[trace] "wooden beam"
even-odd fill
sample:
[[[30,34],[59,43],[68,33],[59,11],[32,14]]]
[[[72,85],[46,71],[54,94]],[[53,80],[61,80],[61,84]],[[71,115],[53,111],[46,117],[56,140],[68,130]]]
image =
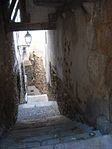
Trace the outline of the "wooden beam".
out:
[[[17,0],[12,0],[12,2],[9,8],[8,13],[8,20],[12,19],[11,18],[12,13]]]
[[[64,4],[64,0],[58,1],[60,0],[51,1],[53,0],[33,0],[34,4],[38,6],[52,7],[59,7],[63,5]]]
[[[13,23],[9,23],[8,28],[8,30],[13,31],[18,31],[33,30],[55,30],[56,29],[56,25],[54,23],[52,24],[47,23],[49,22],[37,23],[23,23],[19,22],[21,23],[15,22],[11,22]]]
[[[97,2],[99,0],[81,0],[84,2]]]
[[[74,6],[78,6],[76,5],[79,4],[83,2],[94,2],[98,0],[68,0],[70,1],[66,0],[53,0],[55,1],[51,0],[33,0],[34,4],[38,6],[52,7],[63,7],[65,4],[67,7],[68,3],[69,5],[72,4],[70,5],[74,4]]]
[[[38,5],[36,6],[49,7],[59,7],[63,6],[63,3],[39,3],[35,5]]]
[[[19,2],[18,2],[15,12],[14,16],[13,17],[12,21],[15,21],[18,11],[19,7]]]
[[[19,0],[20,6],[20,10],[21,22],[30,22],[30,19],[27,13],[26,6],[26,0]]]

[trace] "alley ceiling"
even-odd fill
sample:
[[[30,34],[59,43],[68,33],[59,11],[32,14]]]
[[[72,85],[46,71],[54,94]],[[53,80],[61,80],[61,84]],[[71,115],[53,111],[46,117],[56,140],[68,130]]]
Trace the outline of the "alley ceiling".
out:
[[[56,27],[56,21],[59,15],[60,15],[64,12],[69,11],[72,9],[77,9],[75,8],[81,7],[83,2],[91,2],[96,0],[12,0],[9,6],[8,15],[8,19],[10,24],[10,30],[14,31],[17,30],[29,30],[27,29],[36,30],[34,29],[38,30],[45,29],[43,30],[51,29],[55,29]],[[15,22],[15,21],[17,14],[18,10],[20,10],[20,12],[21,22]],[[11,16],[13,13],[14,10],[14,15],[12,19]]]

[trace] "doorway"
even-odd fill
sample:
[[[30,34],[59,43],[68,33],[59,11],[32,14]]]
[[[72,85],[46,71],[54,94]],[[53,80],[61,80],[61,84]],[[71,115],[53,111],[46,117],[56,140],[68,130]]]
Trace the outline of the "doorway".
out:
[[[14,32],[15,47],[16,51],[16,55],[17,59],[18,59],[20,72],[19,73],[19,78],[20,83],[19,87],[20,101],[18,111],[18,118],[17,123],[20,122],[18,123],[25,121],[25,123],[34,122],[38,120],[41,121],[48,118],[49,117],[55,116],[59,116],[60,114],[57,103],[52,97],[51,101],[49,90],[49,86],[47,81],[48,79],[47,72],[49,68],[48,65],[49,65],[48,61],[47,44],[48,44],[47,37],[47,32],[48,31],[45,30],[41,31],[30,31]],[[31,35],[32,40],[30,45],[26,45],[24,37],[26,36],[27,32]]]
[[[27,31],[18,32],[14,32],[15,46],[15,50],[17,46],[16,55],[16,56],[19,62],[20,71],[23,71],[21,72],[20,73],[20,78],[24,77],[23,78],[20,83],[21,85],[21,92],[20,94],[22,94],[20,97],[20,103],[23,103],[28,101],[27,96],[33,96],[45,94],[46,94],[47,97],[48,91],[46,76],[46,38],[46,32],[48,32],[44,30],[42,31],[31,31],[29,32],[32,38],[32,41],[30,45],[28,45],[26,44],[24,39],[26,32]],[[22,92],[25,92],[25,99],[23,93]],[[23,88],[25,88],[25,90],[24,90]],[[22,90],[23,89],[23,91]]]

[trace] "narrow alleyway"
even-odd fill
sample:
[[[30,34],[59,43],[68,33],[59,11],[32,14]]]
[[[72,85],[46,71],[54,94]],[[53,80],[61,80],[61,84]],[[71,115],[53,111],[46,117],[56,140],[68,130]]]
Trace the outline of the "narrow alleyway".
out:
[[[112,12],[112,0],[0,0],[0,149],[112,149]]]
[[[39,148],[46,149],[54,149],[52,148],[58,149],[62,149],[69,148],[71,149],[75,147],[75,146],[80,148],[83,149],[87,149],[87,145],[91,145],[91,149],[97,149],[97,146],[99,143],[102,144],[102,139],[103,139],[101,134],[98,130],[96,131],[91,127],[88,126],[84,124],[79,123],[75,121],[71,121],[71,120],[61,115],[58,109],[57,103],[54,101],[48,101],[47,95],[36,95],[34,96],[28,96],[28,102],[29,103],[20,105],[19,108],[18,119],[16,124],[13,130],[9,132],[8,136],[6,136],[2,139],[1,148],[2,149],[35,149]],[[110,140],[110,136],[104,136],[104,141],[108,141]],[[78,140],[83,140],[79,144]],[[84,143],[85,138],[86,139],[87,139],[86,143]],[[85,148],[83,148],[83,144],[85,144]],[[98,137],[96,142],[95,138]],[[111,146],[107,148],[111,149]],[[70,143],[70,148],[69,146]]]

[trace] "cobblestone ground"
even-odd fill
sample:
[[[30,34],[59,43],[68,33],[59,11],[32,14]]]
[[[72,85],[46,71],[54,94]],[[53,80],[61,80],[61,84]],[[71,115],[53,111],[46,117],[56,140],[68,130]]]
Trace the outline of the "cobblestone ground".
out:
[[[23,121],[38,121],[36,120],[40,121],[47,120],[49,117],[58,116],[60,115],[60,113],[58,109],[57,103],[53,101],[49,101],[48,103],[48,100],[47,95],[41,95],[39,96],[29,96],[28,98],[28,102],[29,103],[25,104],[19,106],[18,118],[18,122]]]
[[[75,121],[71,121],[71,120],[61,115],[60,115],[57,104],[55,101],[48,101],[48,99],[46,95],[41,95],[37,96],[29,96],[27,104],[20,105],[19,108],[18,119],[16,124],[14,128],[9,132],[7,136],[2,139],[0,143],[0,149],[37,149],[41,147],[45,147],[44,149],[50,148],[55,149],[56,149],[57,144],[61,144],[61,146],[59,146],[59,149],[61,149],[62,144],[66,143],[75,142],[79,140],[91,139],[92,138],[96,137],[101,136],[100,132],[98,131],[94,131],[94,129],[84,124],[79,123]],[[64,147],[67,149],[71,149],[73,148],[68,148]],[[87,149],[85,148],[80,148],[82,149]],[[80,149],[79,148],[75,148],[78,149]]]

